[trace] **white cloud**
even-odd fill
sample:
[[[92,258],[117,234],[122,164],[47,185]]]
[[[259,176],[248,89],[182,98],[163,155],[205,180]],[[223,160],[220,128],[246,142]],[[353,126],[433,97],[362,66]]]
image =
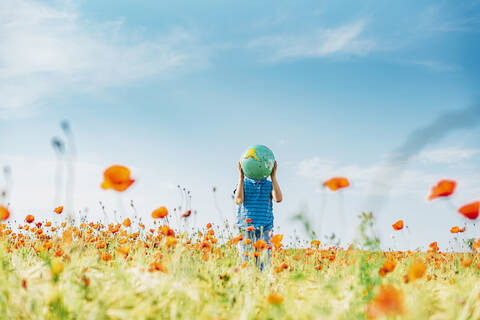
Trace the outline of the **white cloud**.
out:
[[[335,28],[327,28],[317,29],[310,33],[296,34],[272,35],[260,37],[248,43],[250,48],[259,48],[270,53],[270,59],[275,62],[282,60],[294,58],[324,57],[339,53],[355,55],[364,55],[371,51],[375,48],[375,41],[369,39],[365,39],[360,37],[365,28],[366,22],[362,20],[347,24]]]
[[[420,161],[425,162],[437,163],[442,164],[457,164],[462,161],[470,159],[474,156],[480,153],[480,149],[469,149],[453,147],[447,147],[438,149],[426,150],[422,151],[417,157]]]
[[[13,113],[20,108],[30,107],[44,103],[48,99],[62,92],[79,92],[123,85],[146,77],[181,71],[190,68],[202,67],[207,64],[205,51],[197,45],[194,37],[189,33],[179,28],[170,31],[166,34],[157,36],[152,39],[143,39],[137,35],[126,32],[122,21],[96,23],[86,20],[79,14],[78,9],[67,4],[60,7],[55,7],[32,0],[2,0],[0,6],[0,117]]]
[[[422,66],[426,68],[431,71],[438,72],[447,72],[458,71],[462,69],[463,68],[457,65],[446,63],[433,60],[417,60],[411,62],[412,64]]]

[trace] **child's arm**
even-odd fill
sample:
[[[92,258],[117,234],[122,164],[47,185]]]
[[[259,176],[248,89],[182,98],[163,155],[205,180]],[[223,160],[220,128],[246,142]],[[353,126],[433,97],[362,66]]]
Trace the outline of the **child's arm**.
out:
[[[278,182],[276,178],[277,162],[275,161],[274,167],[271,174],[272,186],[273,187],[272,192],[272,198],[277,202],[281,202],[283,198],[282,195]]]
[[[238,164],[239,170],[239,182],[236,190],[235,197],[235,201],[237,205],[239,205],[243,203],[244,199],[244,174],[241,165],[240,161]]]

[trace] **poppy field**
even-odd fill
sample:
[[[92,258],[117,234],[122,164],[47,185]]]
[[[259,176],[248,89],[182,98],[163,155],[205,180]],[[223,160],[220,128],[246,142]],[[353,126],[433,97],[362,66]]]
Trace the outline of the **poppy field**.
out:
[[[184,212],[162,206],[152,211],[148,223],[133,215],[115,223],[70,219],[62,206],[52,208],[51,219],[28,214],[23,221],[13,220],[8,206],[0,206],[1,227],[0,252],[0,312],[3,318],[18,319],[326,319],[402,318],[407,319],[480,319],[480,260],[477,253],[480,248],[480,239],[473,240],[467,252],[441,252],[434,241],[427,251],[381,251],[375,232],[375,216],[369,212],[358,215],[360,237],[347,248],[329,246],[318,240],[299,242],[287,241],[282,234],[273,234],[270,245],[263,240],[253,242],[229,227],[209,223],[196,230],[171,226],[172,219],[187,221],[191,218],[191,209]],[[135,183],[125,166],[112,166],[105,171],[101,188],[121,193]],[[432,187],[429,200],[446,197],[454,192],[456,182],[445,180]],[[477,220],[479,207],[476,202],[461,207],[458,212],[468,221]],[[333,191],[350,186],[348,179],[344,177],[327,180],[324,185]],[[261,272],[255,265],[255,258],[263,259],[271,251],[271,265]],[[250,247],[246,263],[239,257],[238,246],[241,242]],[[392,223],[392,229],[399,232],[404,228],[403,219]],[[466,227],[453,226],[450,233],[462,233]]]

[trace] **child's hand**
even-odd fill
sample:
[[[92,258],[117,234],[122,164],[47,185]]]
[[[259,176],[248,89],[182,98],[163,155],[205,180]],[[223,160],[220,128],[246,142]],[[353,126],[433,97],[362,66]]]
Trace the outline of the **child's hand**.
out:
[[[277,163],[275,160],[274,166],[273,168],[270,176],[272,177],[270,178],[274,178],[276,177]]]
[[[242,169],[241,162],[238,162],[238,166],[240,178],[243,179],[244,179],[244,174]]]

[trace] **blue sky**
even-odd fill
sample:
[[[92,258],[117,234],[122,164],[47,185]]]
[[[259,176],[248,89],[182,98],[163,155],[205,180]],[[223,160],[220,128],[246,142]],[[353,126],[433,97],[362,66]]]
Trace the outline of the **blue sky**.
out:
[[[14,181],[8,201],[18,220],[30,213],[47,216],[56,202],[54,198],[55,155],[50,146],[51,137],[61,134],[59,122],[68,118],[74,131],[78,152],[76,165],[75,204],[77,209],[88,207],[91,217],[100,217],[99,200],[111,211],[120,206],[117,196],[98,188],[104,168],[117,162],[131,167],[137,184],[121,198],[125,206],[133,198],[141,215],[148,217],[152,209],[164,204],[172,208],[179,203],[178,184],[192,189],[192,207],[198,211],[197,224],[220,221],[211,192],[213,185],[218,189],[216,197],[224,216],[234,218],[231,194],[237,180],[235,164],[243,150],[253,144],[266,144],[273,150],[279,163],[279,178],[285,201],[276,206],[276,226],[287,235],[302,234],[300,225],[291,222],[291,216],[303,209],[325,233],[335,232],[345,239],[351,238],[356,228],[356,216],[363,210],[372,210],[365,205],[372,182],[382,169],[386,156],[400,146],[414,129],[430,124],[441,112],[466,108],[478,101],[480,65],[480,1],[459,2],[419,1],[391,3],[373,1],[320,3],[316,1],[212,3],[142,1],[59,1],[5,0],[0,6],[0,163],[11,167]],[[436,240],[445,249],[453,238],[448,232],[451,226],[465,223],[452,208],[477,199],[480,195],[478,165],[480,156],[479,128],[452,132],[439,142],[428,146],[411,161],[402,175],[395,179],[387,204],[377,213],[383,242],[386,247],[417,247]],[[452,201],[425,202],[429,189],[439,178],[454,178],[460,183]],[[322,181],[335,175],[344,175],[351,179],[352,187],[341,194],[329,193],[319,187]],[[411,233],[392,238],[391,223],[403,218]],[[466,236],[474,236],[476,227],[469,226]],[[325,219],[319,221],[323,206]]]

